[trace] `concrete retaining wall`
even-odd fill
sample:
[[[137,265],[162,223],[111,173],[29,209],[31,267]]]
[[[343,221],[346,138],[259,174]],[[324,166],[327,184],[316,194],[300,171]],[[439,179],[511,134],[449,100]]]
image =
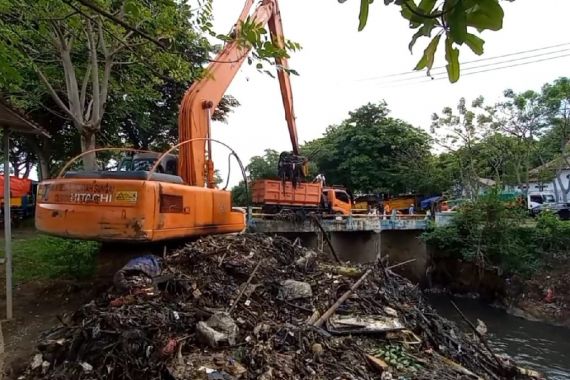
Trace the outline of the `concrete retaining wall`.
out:
[[[394,270],[407,277],[414,282],[422,282],[425,277],[426,268],[428,261],[428,255],[425,243],[420,238],[421,231],[392,230],[379,233],[375,232],[331,232],[329,235],[334,248],[341,260],[356,263],[367,263],[376,261],[378,255],[387,256],[388,265],[392,265],[412,259],[416,260]],[[302,232],[304,233],[280,233],[293,241],[298,237],[302,245],[331,254],[327,244],[323,242],[317,233]]]
[[[425,242],[420,239],[420,234],[416,231],[410,231],[395,230],[391,231],[385,231],[381,233],[381,253],[383,257],[388,256],[389,265],[397,264],[411,259],[415,259],[415,261],[398,268],[394,270],[408,278],[413,282],[422,282],[425,277],[426,269],[428,262],[428,254]]]

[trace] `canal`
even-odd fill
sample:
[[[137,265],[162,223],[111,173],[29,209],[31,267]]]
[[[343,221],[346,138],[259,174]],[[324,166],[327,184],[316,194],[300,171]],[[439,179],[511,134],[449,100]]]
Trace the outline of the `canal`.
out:
[[[477,300],[461,298],[454,298],[454,301],[468,318],[476,324],[477,317],[486,323],[488,330],[488,337],[490,345],[498,353],[507,353],[522,366],[534,369],[542,373],[546,378],[555,380],[570,379],[570,329],[548,325],[544,323],[528,321],[508,314],[503,309],[495,308]],[[462,326],[468,332],[472,331],[458,314],[451,304],[447,296],[435,295],[429,295],[428,300],[439,313]]]

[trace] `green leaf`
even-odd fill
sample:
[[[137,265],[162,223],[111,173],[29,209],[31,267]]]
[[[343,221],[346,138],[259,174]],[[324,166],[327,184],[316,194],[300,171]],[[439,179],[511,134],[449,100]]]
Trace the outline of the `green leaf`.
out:
[[[438,0],[422,0],[418,6],[418,10],[419,9],[425,14],[430,14],[432,11],[437,1]]]
[[[415,44],[418,38],[424,35],[424,34],[423,30],[420,29],[413,35],[408,47],[411,53],[413,52],[413,47]]]
[[[453,40],[448,37],[446,38],[445,49],[445,56],[448,63],[446,66],[449,79],[451,83],[455,83],[459,79],[460,75],[459,52],[458,48],[453,48]]]
[[[410,51],[411,52],[418,38],[422,36],[427,36],[428,38],[431,34],[431,32],[435,26],[435,21],[433,20],[426,20],[421,28],[413,35],[411,40],[408,46]]]
[[[433,66],[435,53],[441,37],[441,34],[437,34],[428,45],[424,51],[423,57],[420,60],[416,66],[415,70],[420,70],[427,67],[427,75],[429,75],[430,71]]]
[[[466,10],[466,21],[468,26],[474,27],[480,30],[485,30],[487,29],[495,31],[502,29],[504,13],[502,8],[498,1],[499,0],[478,0],[471,8]]]
[[[424,20],[412,12],[410,10],[407,6],[403,5],[401,7],[401,12],[402,17],[410,21],[410,28],[416,28],[420,26],[424,21]],[[412,3],[408,3],[410,7],[414,7],[416,6]]]
[[[137,1],[128,1],[127,3],[126,1],[124,8],[126,13],[130,15],[135,19],[140,17],[141,11],[141,7],[139,2]]]
[[[369,4],[370,4],[369,0],[361,0],[360,10],[359,17],[359,24],[358,31],[362,31],[366,25],[368,18],[369,8]]]
[[[415,67],[414,70],[420,70],[424,69],[427,65],[427,59],[425,53],[418,62]]]
[[[469,33],[467,33],[465,40],[465,42],[470,49],[476,54],[478,55],[482,55],[484,51],[484,45],[485,41],[477,36],[473,34]]]
[[[447,20],[449,28],[449,32],[455,43],[461,45],[465,40],[467,32],[467,25],[465,9],[462,0],[457,0],[456,4],[454,5],[447,17]]]

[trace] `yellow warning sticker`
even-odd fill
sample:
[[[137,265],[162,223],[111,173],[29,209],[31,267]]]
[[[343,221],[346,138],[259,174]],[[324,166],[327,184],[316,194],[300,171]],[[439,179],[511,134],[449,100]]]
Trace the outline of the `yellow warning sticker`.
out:
[[[134,203],[137,201],[138,196],[138,192],[136,191],[116,191],[114,195],[114,200],[117,201],[127,202]]]

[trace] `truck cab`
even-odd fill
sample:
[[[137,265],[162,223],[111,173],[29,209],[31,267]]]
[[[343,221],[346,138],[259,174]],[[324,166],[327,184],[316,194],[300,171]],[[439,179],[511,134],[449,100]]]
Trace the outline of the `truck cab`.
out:
[[[533,210],[537,208],[542,208],[550,205],[554,205],[556,203],[556,199],[554,193],[550,192],[529,192],[527,195],[527,206],[529,210]]]
[[[328,208],[332,214],[351,215],[352,204],[351,199],[348,193],[344,189],[338,188],[323,188],[323,199],[325,199],[327,203]]]

